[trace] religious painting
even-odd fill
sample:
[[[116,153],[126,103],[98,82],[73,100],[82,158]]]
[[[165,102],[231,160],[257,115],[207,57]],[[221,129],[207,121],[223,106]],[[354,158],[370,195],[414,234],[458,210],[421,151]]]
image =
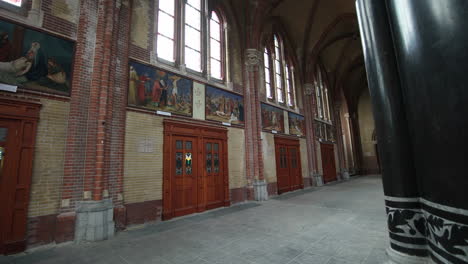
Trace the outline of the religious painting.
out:
[[[283,133],[284,131],[284,113],[282,109],[274,107],[270,105],[261,103],[262,126],[264,130],[274,130],[278,132]]]
[[[291,112],[288,112],[289,126],[289,130],[290,134],[294,135],[303,136],[305,135],[305,121],[304,116],[299,115]]]
[[[244,108],[243,97],[226,91],[209,86],[206,86],[206,119],[209,120],[217,121],[234,124],[244,124]]]
[[[48,34],[26,28],[22,26],[0,20],[0,82],[11,85],[33,90],[64,95],[70,94],[73,55],[74,51],[74,42],[55,37]]]
[[[135,62],[130,62],[129,69],[128,106],[133,106],[140,107],[152,110],[168,112],[179,115],[192,116],[192,92],[193,84],[191,80],[179,76],[159,69]]]

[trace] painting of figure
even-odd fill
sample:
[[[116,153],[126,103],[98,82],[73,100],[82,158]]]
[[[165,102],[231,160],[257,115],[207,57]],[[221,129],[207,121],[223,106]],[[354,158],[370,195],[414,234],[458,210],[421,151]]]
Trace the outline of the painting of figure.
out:
[[[168,112],[175,114],[187,116],[192,116],[192,81],[171,73],[149,66],[137,62],[131,61],[129,66],[128,105],[154,110]]]
[[[226,123],[244,125],[244,108],[243,97],[226,91],[209,86],[206,86],[206,119],[209,120],[224,122]]]
[[[26,28],[22,26],[0,20],[0,82],[11,85],[18,86],[23,88],[64,95],[69,95],[70,91],[72,64],[74,48],[74,42],[59,38],[37,31]]]
[[[284,133],[284,115],[283,110],[280,109],[267,104],[262,103],[261,106],[262,126],[264,130],[274,130],[281,133]]]
[[[294,135],[303,136],[305,135],[304,130],[305,132],[305,120],[303,116],[293,113],[289,112],[288,114],[289,124],[289,128],[290,134]]]

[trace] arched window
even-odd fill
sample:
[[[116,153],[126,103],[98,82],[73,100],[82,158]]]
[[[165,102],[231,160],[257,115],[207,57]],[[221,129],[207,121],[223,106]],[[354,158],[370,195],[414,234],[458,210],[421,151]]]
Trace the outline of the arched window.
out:
[[[183,71],[184,66],[193,73],[206,77],[211,76],[214,80],[223,81],[226,73],[225,58],[226,54],[224,25],[221,17],[218,13],[214,11],[209,14],[207,10],[207,0],[158,0],[157,3],[158,9],[156,31],[156,49],[158,62],[179,68]]]
[[[265,47],[264,52],[264,62],[265,82],[265,86],[267,98],[272,100],[274,92],[272,90],[271,80],[271,76],[270,71],[271,73],[270,64],[270,53],[267,47]]]
[[[324,77],[320,68],[321,67],[317,67],[317,69],[315,79],[316,102],[317,110],[316,112],[317,118],[327,121],[331,121],[331,116],[329,100],[329,94],[328,90],[327,83],[324,79]]]
[[[202,62],[201,54],[202,44],[201,45],[202,33],[201,27],[202,22],[201,17],[201,0],[187,0],[185,11],[185,63],[187,67],[197,72],[201,72],[202,68],[201,62]]]
[[[176,15],[175,10],[175,0],[164,0],[159,2],[158,14],[157,39],[157,54],[159,58],[166,60],[170,62],[175,62],[175,51],[174,53],[175,45],[175,19]]]
[[[267,44],[264,50],[264,62],[265,86],[267,98],[268,100],[293,108],[295,105],[295,100],[294,93],[295,89],[294,74],[294,70],[288,62],[285,55],[283,41],[276,33],[273,37],[273,43]]]
[[[210,76],[214,78],[219,80],[223,79],[224,60],[224,56],[223,54],[225,49],[224,46],[224,32],[222,24],[220,19],[217,13],[213,11],[211,14],[210,25]]]

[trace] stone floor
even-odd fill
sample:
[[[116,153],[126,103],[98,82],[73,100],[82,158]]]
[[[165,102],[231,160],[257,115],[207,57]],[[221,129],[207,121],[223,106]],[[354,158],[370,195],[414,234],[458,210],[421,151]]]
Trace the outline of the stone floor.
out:
[[[115,238],[104,242],[79,244],[70,243],[51,246],[12,256],[0,257],[0,263],[64,263],[68,264],[85,263],[141,264],[145,263],[176,264],[182,263],[193,264],[223,263],[238,264],[325,264],[351,263],[377,264],[386,262],[385,249],[388,243],[386,228],[386,219],[381,179],[378,175],[354,178],[349,181],[282,195],[261,203],[247,203],[174,220],[130,228],[128,231],[118,233]]]

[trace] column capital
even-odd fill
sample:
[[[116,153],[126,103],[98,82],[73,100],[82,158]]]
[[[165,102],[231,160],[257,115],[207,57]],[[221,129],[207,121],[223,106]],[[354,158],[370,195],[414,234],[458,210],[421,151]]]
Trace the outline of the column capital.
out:
[[[314,85],[313,83],[305,83],[304,86],[304,94],[307,96],[309,96],[313,95],[315,86]]]
[[[245,63],[246,66],[248,71],[257,71],[262,61],[262,53],[256,49],[247,49],[245,55],[246,56]]]

